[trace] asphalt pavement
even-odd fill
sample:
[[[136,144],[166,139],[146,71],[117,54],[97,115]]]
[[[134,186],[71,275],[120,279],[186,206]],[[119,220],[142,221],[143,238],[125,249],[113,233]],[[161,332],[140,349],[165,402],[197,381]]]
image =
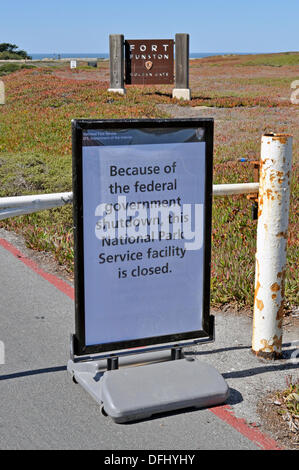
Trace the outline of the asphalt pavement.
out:
[[[74,316],[73,289],[69,283],[49,274],[30,258],[29,250],[21,251],[16,245],[14,235],[0,230],[0,340],[5,348],[5,363],[0,365],[0,449],[87,449],[122,450],[198,450],[225,449],[236,450],[275,449],[280,445],[263,432],[256,410],[257,401],[269,390],[284,387],[285,376],[298,374],[298,366],[292,358],[297,338],[294,329],[286,330],[284,336],[285,359],[278,361],[260,361],[251,352],[251,319],[246,316],[238,316],[228,313],[218,313],[216,317],[216,339],[214,343],[191,348],[186,353],[214,366],[222,373],[230,388],[230,396],[226,404],[212,409],[186,410],[160,415],[147,420],[130,424],[117,424],[102,415],[99,407],[80,385],[74,384],[65,369],[69,356],[69,336],[74,330]]]

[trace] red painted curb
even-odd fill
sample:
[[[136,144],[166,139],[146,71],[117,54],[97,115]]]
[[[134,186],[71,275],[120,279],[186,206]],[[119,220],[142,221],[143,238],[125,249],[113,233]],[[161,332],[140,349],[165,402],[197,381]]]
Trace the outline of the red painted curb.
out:
[[[50,283],[74,301],[74,288],[70,285],[64,281],[60,279],[54,275],[46,272],[42,269],[33,261],[28,258],[24,255],[14,246],[8,242],[4,239],[0,238],[0,246],[1,246],[8,251],[22,262],[31,269]]]
[[[237,418],[234,414],[232,409],[227,405],[211,408],[208,410],[235,429],[251,441],[264,450],[282,450],[273,439],[265,435],[260,431],[248,425],[245,419]],[[8,251],[35,272],[49,282],[59,290],[73,300],[74,300],[74,288],[54,275],[46,272],[42,269],[34,262],[21,253],[18,249],[4,239],[0,238],[0,246],[1,246]]]
[[[235,416],[233,411],[229,405],[225,405],[209,409],[211,412],[224,421],[243,435],[253,442],[263,450],[283,450],[278,445],[275,440],[265,435],[259,430],[248,425],[245,419],[239,418]]]

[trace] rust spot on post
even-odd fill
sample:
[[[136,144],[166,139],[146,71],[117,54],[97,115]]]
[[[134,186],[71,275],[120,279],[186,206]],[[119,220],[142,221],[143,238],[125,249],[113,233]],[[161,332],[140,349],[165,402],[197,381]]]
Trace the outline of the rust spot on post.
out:
[[[287,137],[282,135],[280,137],[279,135],[274,137],[273,138],[274,141],[278,141],[282,144],[286,144],[287,142]]]
[[[267,197],[268,199],[272,198],[270,199],[274,200],[274,195],[273,197],[272,189],[267,189],[266,192]]]
[[[272,132],[264,134],[264,137],[271,137],[273,141],[278,141],[282,144],[286,144],[289,137],[293,137],[292,136],[291,134],[279,133],[275,133]],[[270,141],[267,142],[270,143]]]
[[[280,232],[275,236],[279,238],[283,238],[287,239],[287,232]]]
[[[271,352],[257,351],[253,351],[257,357],[262,358],[268,360],[278,360],[282,358],[282,353],[275,351]]]
[[[275,335],[272,342],[268,342],[265,338],[261,340],[262,348],[258,351],[252,351],[254,352],[256,356],[261,357],[267,359],[280,359],[282,356],[281,350],[282,342],[282,335],[279,337]]]
[[[262,347],[261,351],[268,352],[272,352],[276,349],[274,348],[280,348],[282,343],[282,336],[278,337],[276,334],[273,338],[273,340],[271,343],[264,339],[261,340],[262,345],[263,343],[263,349]],[[268,349],[271,351],[266,351],[264,350]]]
[[[258,217],[260,217],[262,213],[263,207],[262,209],[263,203],[263,197],[260,193],[258,203]]]
[[[279,308],[277,312],[276,319],[278,323],[277,324],[278,328],[281,329],[282,327],[283,322],[284,304],[284,299],[283,297]]]
[[[256,285],[254,297],[256,298],[260,287],[260,284],[258,280]]]
[[[264,304],[262,300],[258,299],[256,299],[256,303],[257,307],[260,311],[262,311],[264,307]]]
[[[275,283],[271,285],[271,290],[274,292],[276,292],[280,290],[280,287],[278,283]]]
[[[255,304],[260,287],[261,286],[259,280],[260,271],[259,264],[258,260],[256,260],[256,267],[257,267],[256,271],[256,275],[257,277],[255,290],[254,297],[254,302]]]
[[[279,308],[277,312],[276,319],[277,320],[279,321],[280,320],[283,318],[284,305],[284,301],[282,300]]]

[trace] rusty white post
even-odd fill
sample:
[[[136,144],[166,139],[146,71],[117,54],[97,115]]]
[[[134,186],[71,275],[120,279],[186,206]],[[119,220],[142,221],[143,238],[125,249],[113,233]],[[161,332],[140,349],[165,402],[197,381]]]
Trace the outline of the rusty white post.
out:
[[[252,350],[256,355],[270,359],[282,357],[282,325],[284,301],[284,291],[288,226],[292,152],[292,136],[284,134],[267,134],[262,137],[261,151],[257,239],[254,310],[253,325]]]
[[[4,105],[5,103],[5,86],[3,81],[1,79],[0,82],[0,105]]]

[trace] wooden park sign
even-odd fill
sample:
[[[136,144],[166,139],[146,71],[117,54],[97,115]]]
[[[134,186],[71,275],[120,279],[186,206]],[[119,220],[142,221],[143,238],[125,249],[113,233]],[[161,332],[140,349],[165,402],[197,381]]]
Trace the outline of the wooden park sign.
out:
[[[176,83],[172,93],[174,98],[187,100],[191,100],[191,93],[189,87],[189,34],[176,34],[174,39],[157,39],[125,40],[123,35],[110,35],[110,86],[108,91],[125,94],[125,84],[130,85],[150,85],[169,84]],[[174,45],[175,47],[175,62],[174,59]]]
[[[170,39],[162,40],[125,40],[125,84],[172,84],[174,81],[174,40]]]

